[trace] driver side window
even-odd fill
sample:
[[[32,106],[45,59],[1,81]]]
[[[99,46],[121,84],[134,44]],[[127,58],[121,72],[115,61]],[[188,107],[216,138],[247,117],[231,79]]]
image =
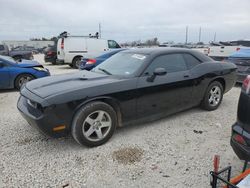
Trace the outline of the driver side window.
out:
[[[165,55],[162,55],[155,58],[147,68],[144,74],[148,75],[152,75],[155,69],[158,68],[165,68],[167,72],[167,73],[183,71],[187,70],[187,67],[184,59],[182,55],[183,54],[169,54]]]
[[[113,48],[120,48],[120,46],[115,42],[117,41],[112,40],[108,40],[108,47],[112,49]]]

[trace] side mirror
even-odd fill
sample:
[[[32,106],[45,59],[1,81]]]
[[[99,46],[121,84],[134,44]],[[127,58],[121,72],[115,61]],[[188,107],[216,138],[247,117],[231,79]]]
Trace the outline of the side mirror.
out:
[[[157,76],[165,75],[167,72],[165,69],[166,68],[156,68],[154,72],[152,73]]]
[[[156,68],[153,73],[153,75],[147,78],[148,83],[149,82],[153,82],[156,77],[156,76],[160,76],[168,74],[167,73],[167,72],[165,68]]]

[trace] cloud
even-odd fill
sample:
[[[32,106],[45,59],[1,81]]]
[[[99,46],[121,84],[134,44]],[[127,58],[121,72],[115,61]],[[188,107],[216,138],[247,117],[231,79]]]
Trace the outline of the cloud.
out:
[[[200,26],[202,29],[202,40],[206,42],[212,40],[216,31],[218,40],[229,40],[246,38],[250,38],[250,14],[249,10],[250,4],[250,0],[204,0],[200,1],[194,0],[156,0],[152,1],[146,0],[107,0],[103,1],[93,0],[45,0],[41,1],[27,0],[1,0],[1,5],[0,10],[1,14],[0,19],[1,31],[0,36],[0,40],[13,39],[27,39],[35,37],[47,37],[56,36],[61,32],[66,30],[72,34],[82,35],[97,32],[99,21],[102,25],[102,37],[107,38],[114,39],[120,42],[139,39],[144,40],[148,38],[157,37],[162,41],[172,40],[177,42],[181,42],[185,41],[185,27],[189,25],[189,41],[197,42],[198,38],[198,33]]]

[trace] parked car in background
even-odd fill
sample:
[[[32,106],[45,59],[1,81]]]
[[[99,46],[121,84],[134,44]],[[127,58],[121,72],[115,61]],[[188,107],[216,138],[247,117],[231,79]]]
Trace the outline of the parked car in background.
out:
[[[69,64],[71,67],[75,68],[79,68],[79,64],[82,58],[93,58],[98,56],[104,52],[109,50],[112,49],[121,48],[117,42],[113,40],[100,39],[87,36],[75,36],[69,35],[66,33],[63,34],[65,35],[61,35],[57,43],[57,56],[58,62],[63,63]]]
[[[34,54],[38,54],[40,52],[36,49],[34,48],[36,47],[30,46],[17,46],[17,47],[10,49],[13,51],[30,51]]]
[[[237,120],[237,122],[232,126],[231,145],[233,149],[236,154],[241,160],[250,161],[250,76],[247,76],[243,83],[238,105]]]
[[[106,52],[101,55],[97,57],[92,59],[84,58],[80,61],[79,65],[79,69],[84,70],[90,70],[100,64],[107,59],[121,51],[126,50],[121,48],[119,49],[111,50],[107,52]]]
[[[21,60],[21,62],[17,62],[12,58],[8,56],[0,56],[0,89],[6,89],[13,88],[20,89],[24,83],[25,83],[34,79],[43,77],[51,75],[48,69],[46,69],[40,64],[36,61],[26,60]]]
[[[226,61],[232,62],[232,63],[236,64],[237,68],[237,82],[241,83],[245,80],[246,76],[250,74],[250,48],[248,49],[241,49],[235,52],[231,55],[229,57]]]
[[[186,49],[164,48],[151,48],[143,49],[125,50],[114,55],[94,68],[90,71],[81,71],[71,74],[53,76],[33,81],[22,87],[21,94],[17,106],[24,118],[32,125],[39,128],[43,132],[51,136],[58,137],[71,133],[76,141],[82,145],[93,146],[101,145],[109,140],[117,127],[142,121],[151,121],[196,106],[200,106],[209,111],[217,109],[220,105],[224,94],[234,86],[236,78],[236,66],[231,63],[222,63],[213,61],[212,59],[198,52]]]
[[[13,58],[17,61],[20,61],[22,59],[32,60],[33,59],[33,55],[32,51],[28,50],[12,50],[10,51],[7,45],[3,44],[0,44],[0,55],[7,56],[9,56]]]
[[[56,64],[57,56],[57,47],[55,46],[50,46],[44,49],[44,60],[45,62],[49,62],[53,64],[54,65]]]
[[[241,49],[250,49],[249,47],[239,46],[230,46],[223,45],[219,46],[210,46],[208,49],[208,56],[214,59],[214,60],[218,60],[219,61],[227,59],[230,55],[240,50]]]

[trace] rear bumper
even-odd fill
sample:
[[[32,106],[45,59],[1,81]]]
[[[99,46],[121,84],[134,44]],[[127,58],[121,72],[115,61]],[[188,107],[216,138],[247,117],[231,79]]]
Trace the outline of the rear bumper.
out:
[[[47,108],[45,113],[40,110],[31,106],[28,102],[28,99],[22,96],[21,95],[18,101],[17,106],[17,107],[19,111],[25,120],[33,127],[34,127],[44,134],[55,138],[66,136],[69,132],[69,129],[66,125],[66,128],[62,130],[58,131],[54,131],[53,128],[57,127],[60,125],[64,125],[64,123],[61,119],[57,117],[55,113],[48,109]]]
[[[56,56],[44,56],[44,61],[47,62],[56,62],[57,60]]]
[[[239,83],[243,83],[243,82],[248,74],[244,73],[237,73],[237,82]]]
[[[84,66],[79,66],[79,69],[84,70],[90,70],[94,68],[96,66],[94,65],[89,65],[85,64]]]
[[[231,139],[230,143],[235,153],[238,157],[239,159],[244,160],[250,161],[250,147],[248,146],[243,145],[235,141],[231,135]],[[249,140],[250,142],[250,134],[244,131],[241,125],[237,123],[235,123],[232,127],[232,136],[235,133],[239,134],[244,137],[245,140]]]
[[[56,59],[56,63],[59,64],[64,64],[65,62],[65,61],[60,59]]]

